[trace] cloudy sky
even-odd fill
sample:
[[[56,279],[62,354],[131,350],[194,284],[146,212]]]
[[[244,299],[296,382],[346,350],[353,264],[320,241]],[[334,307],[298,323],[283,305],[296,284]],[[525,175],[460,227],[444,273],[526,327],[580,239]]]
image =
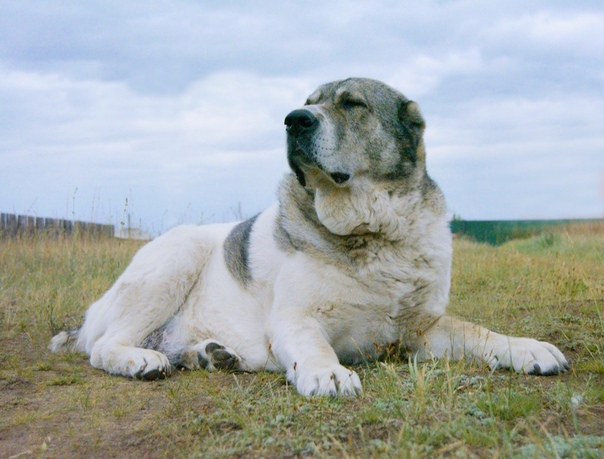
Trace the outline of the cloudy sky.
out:
[[[429,172],[445,192],[451,212],[467,219],[584,218],[604,216],[604,7],[601,0],[587,1],[351,1],[265,1],[261,2],[193,0],[98,1],[20,0],[0,3],[0,211],[119,224],[130,213],[132,222],[155,234],[179,223],[217,222],[254,214],[274,202],[276,185],[287,169],[283,120],[320,83],[352,76],[365,76],[383,80],[420,104],[428,125],[426,133]]]

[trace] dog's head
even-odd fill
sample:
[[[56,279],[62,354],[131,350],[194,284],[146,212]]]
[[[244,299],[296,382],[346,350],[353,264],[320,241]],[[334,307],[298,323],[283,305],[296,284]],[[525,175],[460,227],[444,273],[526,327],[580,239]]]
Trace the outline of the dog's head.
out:
[[[425,175],[425,156],[422,138],[425,124],[417,105],[389,86],[375,80],[352,78],[322,85],[308,98],[304,107],[293,111],[286,116],[288,162],[300,185],[314,196],[314,206],[320,221],[333,233],[343,235],[385,232],[388,226],[395,224],[398,203],[393,202],[393,196],[403,194],[417,187]]]
[[[308,98],[304,107],[293,111],[286,116],[285,121],[287,133],[288,162],[302,186],[313,185],[307,183],[310,175],[317,179],[319,172],[337,186],[347,186],[358,177],[368,176],[377,181],[394,181],[411,176],[416,171],[418,161],[423,162],[422,135],[425,125],[417,105],[392,88],[375,80],[352,78],[322,85]]]

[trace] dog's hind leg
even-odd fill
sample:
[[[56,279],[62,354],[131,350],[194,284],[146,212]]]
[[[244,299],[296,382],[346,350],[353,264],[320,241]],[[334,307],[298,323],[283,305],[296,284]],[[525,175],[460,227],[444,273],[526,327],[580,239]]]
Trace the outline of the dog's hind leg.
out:
[[[101,338],[95,345],[91,354],[91,363],[95,368],[100,368],[110,373],[139,379],[152,380],[165,378],[171,373],[172,368],[167,356],[160,352],[148,349],[144,349],[125,344],[120,344],[115,340]]]
[[[135,256],[127,269],[106,294],[89,308],[85,321],[78,334],[75,348],[89,353],[91,364],[110,373],[137,378],[153,379],[170,374],[171,366],[165,354],[152,349],[143,349],[143,343],[147,337],[176,316],[185,303],[191,291],[199,280],[216,242],[198,227],[182,226],[172,230],[143,247]],[[57,337],[55,343],[60,344],[64,339]]]

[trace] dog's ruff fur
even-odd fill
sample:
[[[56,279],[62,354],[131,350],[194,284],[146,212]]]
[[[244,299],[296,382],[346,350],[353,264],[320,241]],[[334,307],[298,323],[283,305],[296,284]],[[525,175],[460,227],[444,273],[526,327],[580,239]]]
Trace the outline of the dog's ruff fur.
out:
[[[341,364],[352,364],[377,357],[379,349],[396,342],[419,358],[439,357],[468,358],[485,362],[492,368],[509,368],[519,372],[549,375],[567,370],[568,362],[554,345],[532,339],[508,337],[445,315],[449,292],[452,247],[443,194],[426,173],[423,134],[425,125],[417,105],[383,83],[365,79],[349,79],[323,85],[310,96],[305,106],[287,116],[288,160],[293,172],[285,177],[280,187],[278,204],[242,223],[176,227],[143,247],[120,278],[102,298],[90,306],[81,328],[56,335],[49,346],[54,351],[73,349],[89,353],[91,365],[113,374],[149,379],[167,376],[173,368],[198,368],[252,371],[283,371],[302,395],[353,395],[362,392],[358,374]]]

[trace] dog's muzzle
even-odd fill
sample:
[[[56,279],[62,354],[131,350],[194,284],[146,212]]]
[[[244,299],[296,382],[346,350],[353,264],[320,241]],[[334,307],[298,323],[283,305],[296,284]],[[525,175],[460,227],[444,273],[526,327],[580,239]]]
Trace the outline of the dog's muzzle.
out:
[[[310,147],[312,136],[319,125],[319,120],[310,110],[304,109],[296,109],[288,114],[285,118],[284,122],[288,138],[288,163],[302,186],[306,186],[306,180],[303,172],[301,168],[302,165],[313,165],[323,169],[320,164],[318,164],[314,153]],[[342,184],[349,180],[350,175],[342,172],[337,172],[331,173],[327,172],[333,181],[338,184]]]
[[[298,109],[289,113],[285,118],[284,122],[286,126],[288,150],[288,162],[297,179],[301,186],[306,186],[306,180],[303,172],[300,166],[316,164],[315,158],[310,145],[313,132],[317,129],[319,122],[318,118],[310,111],[305,109]]]

